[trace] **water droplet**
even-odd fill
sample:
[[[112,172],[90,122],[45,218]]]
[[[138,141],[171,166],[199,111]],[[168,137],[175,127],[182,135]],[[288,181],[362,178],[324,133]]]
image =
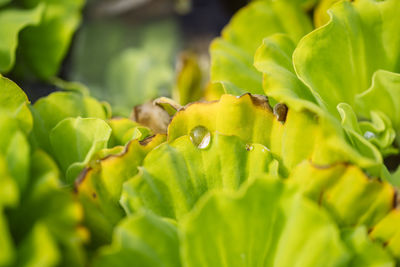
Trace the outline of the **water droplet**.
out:
[[[202,126],[197,126],[191,130],[190,133],[190,139],[191,141],[197,148],[202,149],[206,149],[211,143],[211,134],[209,130],[206,127]]]
[[[264,153],[266,152],[270,152],[270,149],[268,147],[264,146],[263,146],[261,151]]]
[[[245,147],[247,151],[253,151],[254,150],[254,146],[252,145],[246,144],[246,147]]]
[[[375,137],[375,134],[373,132],[367,131],[364,133],[364,137],[368,140],[369,140]]]

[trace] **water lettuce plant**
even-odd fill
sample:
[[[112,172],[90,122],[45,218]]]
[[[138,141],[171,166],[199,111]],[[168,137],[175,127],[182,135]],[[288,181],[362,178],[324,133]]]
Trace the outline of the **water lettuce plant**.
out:
[[[396,0],[316,1],[258,0],[241,9],[211,45],[210,83],[204,93],[205,100],[186,103],[199,98],[199,90],[185,84],[184,77],[190,77],[190,71],[181,74],[174,92],[180,104],[164,97],[134,108],[131,117],[115,117],[109,104],[96,100],[82,85],[56,80],[62,89],[31,104],[22,89],[9,79],[0,77],[0,266],[279,266],[397,266],[400,262],[400,219],[398,189],[400,181],[399,140],[399,35],[396,14],[400,14],[400,3]],[[30,23],[40,25],[40,13],[50,8],[43,3],[31,9],[15,28],[21,28]],[[37,19],[29,23],[28,17]]]

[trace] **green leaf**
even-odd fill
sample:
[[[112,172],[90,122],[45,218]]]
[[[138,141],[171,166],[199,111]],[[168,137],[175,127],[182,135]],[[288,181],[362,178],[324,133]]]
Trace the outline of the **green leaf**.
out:
[[[361,116],[368,118],[372,118],[371,110],[377,110],[383,112],[391,121],[393,126],[397,133],[397,143],[400,144],[400,80],[400,74],[386,71],[378,70],[380,71],[375,72],[372,78],[372,84],[370,88],[357,96],[356,101],[357,110]]]
[[[51,0],[23,0],[22,2],[25,7],[31,7],[41,3],[45,3],[45,10],[40,24],[34,27],[31,27],[22,33],[20,38],[19,57],[21,61],[18,63],[29,69],[37,76],[42,79],[48,79],[57,74],[61,63],[65,56],[71,43],[72,37],[81,22],[81,11],[85,2],[84,0],[61,0],[57,1]]]
[[[149,213],[142,213],[134,216],[130,216],[121,222],[115,229],[112,245],[101,249],[99,255],[95,260],[93,267],[112,266],[118,267],[131,266],[156,267],[177,267],[181,266],[179,256],[179,244],[177,230],[173,224],[156,216]]]
[[[366,262],[387,262],[388,266],[393,266],[387,254],[388,251],[398,260],[400,256],[400,236],[397,225],[400,221],[396,199],[397,189],[387,182],[379,179],[369,177],[361,171],[358,167],[345,164],[338,164],[331,166],[317,166],[305,161],[297,166],[291,173],[288,183],[294,183],[302,194],[316,203],[329,213],[343,232],[343,237],[351,249],[356,252],[350,266],[365,266]],[[368,228],[368,240],[365,235]]]
[[[296,47],[296,43],[286,34],[275,34],[264,39],[261,46],[257,50],[255,55],[254,64],[258,71],[263,72],[263,87],[266,95],[280,102],[286,103],[289,107],[304,106],[319,113],[320,107],[324,105],[319,99],[315,97],[312,91],[300,81],[296,74],[292,61],[292,55]]]
[[[114,155],[110,155],[100,160],[96,160],[89,163],[90,167],[86,168],[75,184],[75,190],[77,193],[80,201],[83,205],[85,212],[85,221],[92,233],[92,244],[97,245],[110,241],[113,228],[124,215],[124,212],[119,203],[122,189],[122,184],[127,180],[137,174],[138,170],[138,166],[142,165],[143,159],[152,149],[165,141],[166,137],[163,135],[157,135],[143,144],[136,139],[130,142],[122,153]]]
[[[394,129],[392,128],[392,124],[389,118],[383,113],[379,111],[370,111],[371,117],[371,121],[362,121],[358,122],[356,115],[351,106],[345,103],[340,103],[337,107],[339,113],[342,119],[342,125],[346,132],[354,147],[362,147],[366,140],[367,140],[378,148],[384,157],[398,152],[398,149],[392,146],[395,139],[396,134]]]
[[[367,231],[366,227],[360,226],[353,230],[347,230],[342,233],[343,238],[348,246],[355,254],[351,261],[350,260],[349,266],[356,267],[375,266],[395,267],[395,262],[388,251],[383,249],[381,245],[371,242],[371,238],[368,238]]]
[[[72,183],[77,177],[84,167],[90,160],[95,153],[107,147],[107,144],[111,134],[111,129],[105,121],[95,118],[79,118],[69,118],[65,119],[56,125],[51,131],[49,136],[53,151],[56,158],[62,169],[65,174],[67,183]]]
[[[373,75],[376,71],[381,70],[400,72],[400,53],[398,49],[400,42],[400,22],[395,19],[400,11],[400,2],[395,0],[377,1],[362,0],[354,2],[344,1],[332,7],[331,15],[332,19],[328,24],[314,31],[302,39],[298,45],[293,55],[293,60],[296,71],[301,80],[316,93],[316,97],[320,97],[331,114],[337,115],[336,106],[341,102],[345,102],[357,110],[357,96],[365,92],[371,85]],[[379,94],[379,102],[392,103],[387,93]],[[394,78],[386,78],[388,82]],[[386,90],[396,90],[394,87]],[[367,107],[373,110],[373,105]]]
[[[183,136],[170,143],[162,144],[147,155],[140,170],[139,174],[124,184],[123,193],[121,199],[121,203],[127,213],[134,213],[143,208],[149,209],[157,214],[174,219],[179,219],[192,209],[195,204],[206,192],[216,189],[238,189],[241,184],[248,179],[252,179],[256,175],[262,173],[269,173],[275,176],[280,176],[279,164],[264,145],[247,143],[236,137],[207,132],[205,128],[203,132],[195,133],[203,128],[199,127],[189,136]]]
[[[84,260],[83,243],[87,237],[85,230],[80,226],[83,216],[82,207],[74,199],[71,192],[61,188],[61,183],[57,166],[55,162],[44,151],[36,150],[32,155],[31,163],[29,189],[21,198],[20,205],[9,211],[9,223],[12,236],[18,245],[18,260],[27,261],[37,261],[38,266],[45,263],[41,260],[53,261],[58,257],[57,261],[60,266],[83,266]],[[43,246],[49,246],[49,251],[38,248],[37,244],[43,242]],[[40,229],[35,229],[40,225]],[[54,262],[50,265],[54,267]],[[55,252],[58,256],[54,255]]]
[[[18,123],[15,119],[7,114],[0,112],[0,155],[4,156],[7,163],[7,169],[9,170],[10,174],[16,182],[20,191],[24,193],[27,188],[29,177],[30,155],[30,149],[28,141],[22,131],[20,131]]]
[[[36,25],[40,22],[43,11],[44,6],[39,4],[36,8],[28,10],[16,9],[12,8],[1,10],[0,15],[0,25],[3,25],[0,28],[0,37],[1,41],[0,52],[0,73],[4,73],[10,71],[14,65],[15,61],[15,54],[18,44],[18,36],[22,29],[28,26]]]
[[[263,93],[262,84],[262,77],[253,66],[253,56],[257,48],[265,37],[277,33],[287,33],[293,41],[297,42],[302,37],[312,29],[311,22],[304,12],[292,3],[283,1],[258,1],[248,5],[237,13],[232,19],[228,26],[223,30],[222,37],[217,39],[212,43],[210,48],[211,58],[211,82],[228,82],[233,83],[236,87],[241,89],[241,94],[248,92],[259,94]]]
[[[16,266],[24,266],[47,267],[56,266],[60,260],[60,253],[51,235],[45,225],[39,223],[34,226],[32,231],[22,243],[18,251],[18,257]]]
[[[277,179],[269,178],[257,179],[238,193],[215,193],[202,200],[195,210],[182,222],[181,227],[182,259],[186,266],[344,266],[350,259],[351,255],[341,240],[339,231],[334,223],[328,215],[314,204],[301,196],[291,187],[284,184]]]
[[[210,46],[211,62],[211,68],[210,72],[211,76],[211,82],[228,82],[234,84],[238,91],[237,95],[245,94],[248,91],[257,94],[262,94],[262,77],[253,66],[253,58],[252,54],[246,52],[232,44],[222,39],[215,39]],[[232,93],[232,91],[224,91],[224,93]]]
[[[291,3],[297,5],[298,8],[303,8],[305,10],[309,10],[314,7],[315,4],[321,0],[278,0],[281,1],[285,1],[289,3]],[[271,0],[251,0],[254,2],[257,1],[270,1],[271,3]],[[272,0],[273,1],[275,0]]]
[[[176,84],[173,89],[173,96],[176,101],[181,105],[185,105],[192,102],[198,101],[202,97],[203,93],[203,72],[201,68],[199,58],[196,54],[188,52],[183,52],[180,56],[178,63],[178,67],[176,80]]]
[[[130,141],[136,139],[140,141],[150,136],[152,131],[146,127],[142,126],[136,122],[130,119],[124,118],[114,118],[107,121],[112,130],[112,134],[109,141],[109,147],[113,147],[119,145],[126,145]]]
[[[352,228],[356,226],[364,225],[369,228],[373,227],[387,215],[393,208],[393,200],[395,196],[395,190],[389,183],[376,178],[370,178],[359,168],[353,165],[339,164],[323,167],[314,165],[307,161],[305,161],[300,164],[291,172],[289,181],[297,185],[304,195],[326,209],[341,228]]]
[[[19,190],[17,184],[11,175],[8,169],[7,163],[5,159],[1,154],[0,156],[0,207],[6,207],[10,206],[12,207],[17,205],[19,201]]]
[[[275,33],[286,33],[295,41],[299,40],[312,29],[311,24],[305,13],[298,9],[297,6],[291,4],[284,1],[263,1],[261,2],[251,3],[238,12],[224,29],[221,37],[228,42],[240,48],[250,54],[253,54],[259,46],[264,38]]]
[[[396,170],[391,174],[390,182],[395,186],[400,187],[400,166],[398,166]]]
[[[399,209],[393,209],[391,213],[390,213],[373,228],[370,234],[372,239],[382,243],[391,253],[398,261],[400,258],[400,232],[398,226],[400,222],[400,213]]]
[[[168,114],[170,117],[174,116],[176,112],[180,110],[182,107],[181,105],[176,102],[172,99],[165,97],[161,97],[159,98],[158,98],[153,101],[153,105],[156,105],[160,107],[165,110]]]
[[[31,108],[32,113],[34,117],[34,123],[33,136],[40,147],[50,154],[54,155],[50,144],[49,135],[51,130],[61,121],[67,118],[80,116],[85,118],[90,117],[102,119],[106,119],[110,117],[110,113],[104,105],[93,98],[76,92],[56,92],[38,100]]]
[[[66,81],[62,79],[57,77],[54,77],[50,80],[52,84],[53,84],[64,91],[70,91],[79,93],[83,95],[84,96],[89,96],[89,88],[87,88],[84,84],[77,82]]]
[[[309,159],[314,163],[320,165],[327,165],[338,162],[351,162],[369,170],[372,174],[381,175],[382,161],[379,151],[366,140],[360,139],[356,146],[349,141],[339,122],[324,113],[318,114],[300,106],[289,108],[285,122],[278,121],[271,109],[265,97],[246,95],[239,97],[224,95],[219,102],[195,103],[176,113],[168,128],[168,138],[170,142],[184,135],[189,135],[191,130],[198,125],[204,126],[211,132],[216,132],[226,135],[238,136],[247,143],[259,143],[270,149],[272,153],[280,158],[284,167],[290,170],[305,159]]]
[[[0,245],[2,252],[0,255],[0,266],[5,266],[9,265],[14,260],[15,254],[13,241],[8,230],[8,226],[7,219],[4,213],[5,208],[10,207],[17,206],[19,199],[19,193],[18,186],[10,175],[7,166],[6,160],[0,154]]]
[[[33,120],[32,115],[28,107],[29,101],[26,95],[22,89],[18,87],[15,83],[8,79],[0,75],[0,88],[1,92],[0,99],[0,109],[8,112],[17,118],[20,124],[21,129],[26,133],[30,132],[32,128]]]
[[[8,230],[8,224],[5,214],[4,216],[4,211],[3,207],[0,206],[0,246],[2,250],[2,252],[0,255],[0,266],[10,266],[10,265],[14,260],[16,256],[15,248],[13,242],[12,238]]]
[[[317,7],[315,8],[314,15],[314,23],[317,28],[322,26],[326,24],[330,19],[330,17],[328,13],[328,10],[336,3],[340,1],[338,0],[320,0]]]

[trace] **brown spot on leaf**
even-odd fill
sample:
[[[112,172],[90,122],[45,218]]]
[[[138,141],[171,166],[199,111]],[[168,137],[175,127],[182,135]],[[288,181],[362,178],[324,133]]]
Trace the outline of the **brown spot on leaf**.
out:
[[[282,123],[286,121],[287,114],[288,110],[288,108],[285,104],[281,103],[279,103],[274,106],[273,111],[274,115],[276,116],[278,121],[282,122]]]
[[[268,97],[264,95],[255,94],[253,95],[249,94],[251,98],[252,102],[255,106],[261,107],[268,110],[272,111],[272,109],[269,103]]]
[[[74,192],[77,193],[78,193],[78,188],[80,184],[82,184],[91,169],[92,168],[88,167],[84,169],[83,170],[79,175],[75,181],[74,184]]]
[[[151,142],[156,135],[151,135],[153,136],[149,136],[144,139],[140,141],[139,140],[140,145],[145,146]]]
[[[399,205],[400,201],[398,193],[396,189],[394,191],[393,197],[393,201],[392,205],[393,209],[396,209]]]

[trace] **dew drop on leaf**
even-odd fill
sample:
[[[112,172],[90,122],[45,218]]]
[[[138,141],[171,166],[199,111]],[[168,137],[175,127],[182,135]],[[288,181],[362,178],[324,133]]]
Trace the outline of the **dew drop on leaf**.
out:
[[[211,134],[210,132],[206,127],[202,126],[195,126],[190,132],[190,139],[191,141],[197,148],[202,149],[206,149],[211,143]]]
[[[364,137],[368,140],[369,140],[375,137],[375,134],[373,132],[367,131],[364,133]]]

